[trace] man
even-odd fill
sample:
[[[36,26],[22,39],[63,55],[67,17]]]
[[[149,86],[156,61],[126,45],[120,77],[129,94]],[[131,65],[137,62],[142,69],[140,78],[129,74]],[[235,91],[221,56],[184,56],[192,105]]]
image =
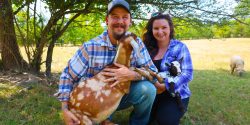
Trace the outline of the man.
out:
[[[111,78],[106,80],[106,82],[113,82],[117,83],[124,82],[129,80],[132,81],[129,94],[126,94],[122,99],[117,110],[124,109],[133,106],[134,108],[129,121],[130,125],[146,125],[148,121],[153,102],[156,94],[156,90],[153,84],[148,81],[142,79],[142,77],[137,73],[120,64],[114,64],[120,68],[116,69],[104,68],[106,65],[111,64],[115,56],[116,52],[117,41],[125,34],[131,24],[131,16],[129,4],[124,0],[114,0],[109,3],[106,19],[107,30],[97,37],[83,44],[76,53],[69,61],[67,66],[62,73],[60,78],[59,87],[58,98],[62,103],[63,116],[66,124],[76,124],[80,122],[68,109],[67,104],[69,100],[69,95],[72,90],[73,86],[80,81],[92,77],[103,69],[105,71],[104,75],[111,76]],[[157,71],[141,39],[137,37],[136,41],[140,44],[140,53],[144,58],[139,61],[137,60],[139,59],[134,52],[132,52],[131,65],[132,67],[136,67],[147,66],[153,71]],[[109,124],[113,124],[108,120],[106,120],[101,123],[104,125]]]

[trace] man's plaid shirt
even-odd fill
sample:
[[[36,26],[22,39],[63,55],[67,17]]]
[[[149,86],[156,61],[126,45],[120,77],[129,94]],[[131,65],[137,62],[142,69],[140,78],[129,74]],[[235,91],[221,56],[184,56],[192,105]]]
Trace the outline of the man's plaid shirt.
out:
[[[107,30],[106,32],[105,30],[102,34],[91,40],[82,44],[82,45],[77,51],[74,55],[69,61],[68,64],[62,73],[60,77],[59,88],[57,95],[58,93],[58,99],[61,101],[68,101],[69,99],[69,95],[72,90],[74,85],[80,81],[84,80],[88,78],[92,77],[99,72],[107,65],[112,64],[114,58],[116,54],[116,46],[112,45],[109,39]],[[144,66],[149,67],[152,71],[157,71],[157,69],[154,65],[152,61],[144,44],[140,38],[135,39],[139,44],[140,48],[139,49],[140,53],[143,57],[144,58],[140,58],[136,56],[135,52],[132,52],[131,57],[131,67],[140,67]]]

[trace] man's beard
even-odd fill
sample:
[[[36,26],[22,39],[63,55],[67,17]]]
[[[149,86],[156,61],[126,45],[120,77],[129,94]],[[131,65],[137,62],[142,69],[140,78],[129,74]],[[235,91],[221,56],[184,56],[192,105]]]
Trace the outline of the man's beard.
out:
[[[124,35],[126,31],[125,30],[126,26],[124,25],[117,24],[112,26],[115,28],[120,27],[124,29],[124,32],[120,34],[118,33],[113,32],[113,36],[116,40],[120,40],[123,35]]]
[[[113,37],[117,40],[120,40],[121,38],[125,33],[124,31],[122,34],[113,33]]]

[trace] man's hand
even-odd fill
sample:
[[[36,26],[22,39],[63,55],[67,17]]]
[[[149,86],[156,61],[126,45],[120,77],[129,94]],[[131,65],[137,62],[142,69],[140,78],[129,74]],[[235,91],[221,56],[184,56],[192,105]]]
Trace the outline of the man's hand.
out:
[[[134,71],[132,71],[125,66],[120,64],[114,63],[114,65],[118,67],[117,69],[111,68],[105,68],[103,71],[103,75],[110,77],[111,78],[109,78],[103,81],[106,82],[112,82],[111,87],[113,87],[119,83],[124,82],[126,82],[134,79],[134,73],[135,75]]]
[[[155,82],[157,83],[154,84],[157,89],[157,94],[160,94],[166,90],[166,87],[164,83]]]
[[[64,111],[63,109],[63,114],[64,120],[66,124],[67,125],[79,125],[80,123],[80,122],[76,116],[71,112],[70,111],[65,109]]]
[[[76,125],[80,124],[80,122],[78,118],[71,112],[69,111],[68,106],[68,102],[66,101],[64,102],[62,102],[62,107],[63,117],[66,124],[67,125]]]

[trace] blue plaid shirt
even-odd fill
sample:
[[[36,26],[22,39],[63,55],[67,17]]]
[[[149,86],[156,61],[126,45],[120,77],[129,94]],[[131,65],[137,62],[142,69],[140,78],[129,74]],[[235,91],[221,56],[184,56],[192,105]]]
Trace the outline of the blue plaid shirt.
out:
[[[175,87],[175,92],[179,92],[182,99],[189,97],[191,94],[188,84],[193,78],[193,69],[191,57],[190,53],[186,45],[178,40],[172,39],[170,42],[169,47],[162,60],[161,65],[161,72],[164,71],[169,71],[168,67],[164,64],[167,62],[167,63],[171,63],[172,61],[179,60],[183,57],[183,60],[181,64],[181,70],[182,70],[181,74],[174,79]],[[167,78],[165,81],[165,82],[167,90],[169,90],[169,83]]]
[[[107,30],[106,32],[105,30],[102,34],[91,40],[82,44],[82,45],[77,51],[73,57],[69,60],[68,64],[62,73],[60,77],[59,85],[59,89],[57,95],[59,100],[62,101],[68,101],[69,99],[69,95],[72,90],[74,85],[80,81],[84,80],[88,78],[92,77],[103,69],[107,65],[112,64],[114,58],[116,54],[116,46],[112,45],[109,39]],[[141,58],[137,57],[135,52],[132,52],[130,59],[131,59],[131,67],[140,67],[144,66],[149,67],[152,71],[157,71],[157,69],[153,63],[144,44],[140,38],[137,38],[136,40],[140,46],[139,51],[140,49],[140,54],[145,58]]]

